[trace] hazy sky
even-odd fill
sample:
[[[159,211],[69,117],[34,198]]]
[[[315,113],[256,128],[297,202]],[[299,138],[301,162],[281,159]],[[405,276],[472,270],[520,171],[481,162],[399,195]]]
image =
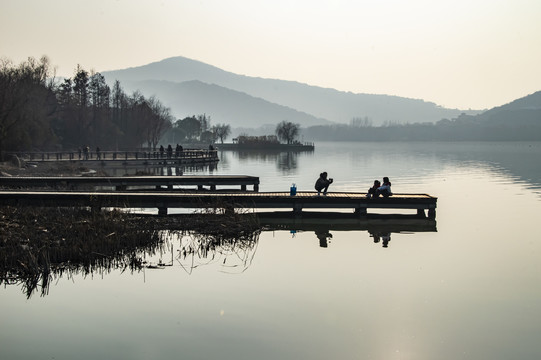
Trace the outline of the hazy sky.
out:
[[[0,0],[0,56],[18,63],[31,56],[38,58],[46,54],[57,68],[58,75],[71,77],[78,63],[88,70],[104,71],[142,65],[175,56],[182,56],[201,61],[235,73],[252,76],[290,80],[351,92],[387,94],[427,100],[446,107],[466,109],[480,109],[498,106],[541,89],[541,0],[374,0],[370,1],[320,0],[162,0]]]

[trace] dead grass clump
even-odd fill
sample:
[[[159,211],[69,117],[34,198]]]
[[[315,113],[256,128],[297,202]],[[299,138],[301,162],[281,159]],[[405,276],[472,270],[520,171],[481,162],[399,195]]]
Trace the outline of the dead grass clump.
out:
[[[108,272],[114,269],[135,270],[142,268],[143,256],[145,252],[153,253],[159,249],[162,243],[157,232],[143,220],[134,221],[125,214],[117,211],[93,213],[89,211],[64,208],[56,209],[24,207],[20,209],[4,206],[0,211],[0,284],[21,284],[26,295],[30,297],[34,291],[41,287],[42,296],[47,294],[50,281],[65,274],[81,273],[85,275],[92,274],[96,271]]]

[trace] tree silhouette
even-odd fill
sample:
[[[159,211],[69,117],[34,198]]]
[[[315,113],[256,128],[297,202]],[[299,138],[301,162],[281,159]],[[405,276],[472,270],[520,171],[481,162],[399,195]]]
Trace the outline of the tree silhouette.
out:
[[[220,139],[220,140],[223,145],[224,139],[225,139],[229,136],[231,132],[231,128],[230,125],[222,124],[218,124],[214,126],[213,127],[213,131],[216,137]]]
[[[293,122],[281,121],[277,126],[275,132],[278,138],[283,141],[287,142],[287,144],[291,144],[295,140],[299,133],[300,128],[300,124],[291,123]]]

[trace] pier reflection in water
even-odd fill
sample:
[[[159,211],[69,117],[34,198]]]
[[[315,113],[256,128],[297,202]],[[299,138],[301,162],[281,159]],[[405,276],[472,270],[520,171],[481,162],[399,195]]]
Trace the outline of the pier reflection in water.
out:
[[[392,233],[436,232],[436,221],[412,215],[374,215],[365,219],[334,213],[309,213],[302,217],[294,217],[288,212],[279,212],[232,214],[204,213],[192,214],[182,214],[166,217],[123,215],[115,212],[105,215],[90,214],[75,210],[67,221],[77,223],[71,237],[54,225],[47,227],[37,225],[42,234],[37,233],[32,227],[20,237],[5,242],[0,248],[0,284],[7,286],[19,286],[28,299],[37,292],[42,296],[48,295],[51,285],[59,283],[62,278],[73,280],[79,276],[86,278],[98,275],[102,277],[115,272],[128,272],[133,274],[150,270],[163,270],[169,268],[180,268],[188,275],[201,266],[216,266],[221,273],[241,273],[248,270],[254,259],[261,232],[288,231],[294,236],[299,233],[314,233],[320,247],[327,248],[334,235],[346,231],[368,232],[375,242],[381,237],[386,248]],[[55,224],[51,211],[39,214],[50,224]],[[224,217],[228,217],[227,222],[228,226],[224,227]],[[36,234],[27,239],[25,235]]]
[[[1,286],[0,295],[4,311],[0,313],[0,358],[113,359],[164,358],[209,359],[420,359],[540,359],[541,299],[539,262],[541,251],[537,224],[541,207],[541,143],[319,143],[314,152],[297,154],[298,168],[285,175],[275,162],[239,159],[235,152],[222,152],[216,173],[220,175],[246,174],[261,177],[261,191],[287,191],[294,181],[299,191],[312,190],[316,177],[323,169],[336,178],[331,191],[365,191],[375,179],[390,175],[395,192],[428,193],[438,197],[437,233],[405,228],[390,230],[391,240],[384,249],[382,236],[377,244],[368,229],[327,229],[327,248],[322,247],[314,229],[290,226],[262,228],[243,274],[235,274],[244,267],[224,268],[220,256],[203,260],[188,276],[177,261],[180,244],[176,237],[171,248],[142,259],[148,263],[140,271],[116,270],[101,276],[76,275],[50,283],[50,294],[42,299],[37,292],[28,302],[18,286]],[[236,263],[232,252],[225,265]],[[192,258],[187,256],[183,263],[189,267]],[[157,268],[160,258],[166,266]]]
[[[110,176],[123,176],[146,175],[169,176],[179,176],[185,174],[191,174],[195,173],[200,174],[204,173],[213,174],[217,169],[218,163],[183,165],[158,165],[160,166],[152,165],[128,165],[113,167],[105,167],[101,168],[101,171]]]

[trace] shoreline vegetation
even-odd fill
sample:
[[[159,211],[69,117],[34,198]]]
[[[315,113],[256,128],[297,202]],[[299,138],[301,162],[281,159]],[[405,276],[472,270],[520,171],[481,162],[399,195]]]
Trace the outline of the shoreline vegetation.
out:
[[[498,108],[493,109],[478,115],[469,115],[463,114],[454,119],[443,119],[433,123],[388,124],[377,127],[370,125],[370,121],[353,121],[349,124],[312,126],[303,130],[303,136],[314,140],[329,141],[385,141],[389,142],[402,141],[437,141],[441,142],[456,141],[536,141],[541,140],[541,91],[524,98]]]
[[[163,217],[151,215],[140,215],[118,210],[103,210],[95,213],[88,209],[25,207],[17,208],[0,205],[0,286],[19,286],[28,299],[38,291],[42,297],[47,295],[51,284],[63,277],[71,278],[76,275],[105,274],[115,270],[135,272],[142,271],[146,268],[163,268],[163,263],[150,264],[146,259],[162,252],[176,239],[181,241],[181,252],[177,256],[191,256],[203,259],[219,255],[240,258],[245,263],[262,230],[255,214],[239,211],[226,213],[217,203],[215,208],[199,210],[191,216],[179,218],[172,216]],[[0,176],[76,176],[89,172],[88,168],[75,165],[52,162],[31,166],[23,162],[16,164],[5,162],[0,164]]]
[[[146,98],[139,92],[126,94],[118,80],[110,87],[106,82],[104,76],[94,71],[87,71],[78,66],[73,77],[60,81],[54,78],[54,70],[46,56],[38,60],[31,58],[17,66],[6,60],[0,60],[0,145],[0,161],[4,161],[4,153],[21,151],[52,151],[90,149],[135,149],[144,145],[155,150],[161,143],[172,144],[199,142],[218,146],[233,132],[229,124],[211,125],[211,117],[205,114],[189,116],[178,120],[173,117],[170,109],[166,107],[155,97]],[[367,117],[352,118],[350,124],[339,124],[312,126],[301,129],[299,125],[286,120],[277,124],[275,131],[277,138],[291,146],[302,133],[303,141],[412,141],[532,141],[541,140],[541,90],[525,97],[477,115],[462,114],[453,119],[442,119],[434,123],[416,123],[402,124],[390,122],[380,126],[372,126],[372,120]],[[261,138],[244,133],[238,137]]]
[[[31,58],[17,66],[6,60],[0,60],[0,122],[0,162],[5,152],[23,150],[49,150],[70,149],[75,150],[82,147],[119,149],[140,147],[143,143],[155,148],[164,132],[171,126],[172,118],[170,110],[154,97],[146,98],[140,93],[126,94],[117,80],[111,88],[100,73],[86,71],[78,65],[73,78],[64,79],[61,83],[54,77],[54,70],[46,56],[38,60]]]
[[[148,268],[162,268],[168,264],[160,260],[156,263],[148,262],[147,258],[164,252],[175,239],[180,241],[179,261],[189,256],[205,259],[228,253],[237,257],[251,253],[258,240],[261,229],[254,213],[225,213],[220,209],[208,209],[192,216],[181,218],[137,215],[116,210],[96,212],[69,208],[19,208],[0,206],[0,286],[19,285],[28,299],[37,291],[43,296],[48,295],[50,284],[65,276],[69,279],[78,274],[85,276],[109,273],[114,270],[138,272]],[[246,263],[249,259],[244,257],[242,262]]]

